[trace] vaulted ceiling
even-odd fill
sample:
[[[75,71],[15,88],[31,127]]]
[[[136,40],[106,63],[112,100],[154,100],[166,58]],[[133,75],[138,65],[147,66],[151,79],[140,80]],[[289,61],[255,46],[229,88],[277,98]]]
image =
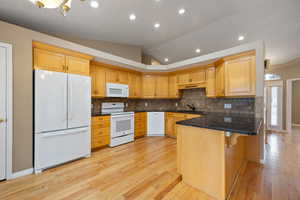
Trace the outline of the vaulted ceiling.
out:
[[[57,10],[45,9],[38,9],[29,0],[0,0],[0,19],[46,33],[80,39],[108,41],[118,43],[142,46],[143,51],[164,63],[164,58],[169,58],[170,63],[228,48],[244,43],[260,40],[264,40],[266,44],[266,57],[270,59],[272,64],[278,64],[287,62],[300,56],[300,0],[294,0],[207,0],[98,0],[99,8],[91,8],[88,1],[84,2],[73,0],[71,11],[64,18]],[[137,16],[136,21],[130,21],[128,16],[133,13]],[[183,15],[179,15],[177,11],[183,7],[186,11]],[[161,26],[157,29],[152,26],[158,21]],[[243,41],[237,41],[240,35],[246,36]],[[197,48],[201,49],[200,53],[194,52]]]

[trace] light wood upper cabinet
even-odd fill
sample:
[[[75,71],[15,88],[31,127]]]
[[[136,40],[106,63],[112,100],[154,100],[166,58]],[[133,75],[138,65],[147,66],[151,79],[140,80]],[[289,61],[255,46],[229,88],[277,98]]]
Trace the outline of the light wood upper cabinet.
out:
[[[128,84],[128,72],[122,71],[118,71],[118,82],[122,84]]]
[[[225,67],[224,63],[221,64],[216,67],[216,95],[217,97],[221,97],[225,96]]]
[[[141,84],[142,85],[141,75],[134,73],[128,73],[128,77],[129,93],[129,97],[132,98],[140,98],[141,96],[141,91],[142,88]]]
[[[190,74],[188,73],[179,73],[178,76],[178,84],[185,84],[190,83]]]
[[[100,66],[92,65],[90,69],[90,73],[92,81],[92,97],[105,97],[106,95],[106,87],[105,72],[105,68]]]
[[[141,74],[137,74],[136,76],[135,85],[135,96],[138,98],[142,97],[142,83],[143,85],[142,80],[142,76]]]
[[[45,50],[34,48],[34,56],[33,54],[34,60],[34,69],[39,69],[53,71],[60,72],[64,72],[66,71],[65,64],[65,55],[58,53],[53,52]]]
[[[109,83],[118,83],[118,71],[113,69],[107,68],[106,71],[106,76],[105,74],[106,78],[106,82]]]
[[[206,81],[206,73],[204,69],[199,69],[197,70],[196,70],[192,72],[189,74],[190,78],[189,81],[193,83],[197,83]]]
[[[168,97],[169,91],[168,93],[169,86],[168,88],[169,83],[168,76],[163,76],[160,75],[156,76],[156,81],[155,96],[158,98],[168,98]]]
[[[246,57],[228,61],[225,62],[225,95],[228,96],[243,96],[248,95],[250,96],[255,95],[255,62],[255,57],[253,56],[248,56],[250,57]]]
[[[206,76],[207,80],[205,81],[207,81],[206,90],[206,96],[209,97],[215,97],[216,95],[216,71],[215,67],[209,67],[206,71]]]
[[[143,78],[142,94],[143,98],[155,98],[156,79],[155,75],[144,75]]]
[[[177,76],[176,74],[174,75],[170,75],[169,78],[169,97],[172,98],[179,98],[179,92],[178,87],[177,83],[178,84]]]
[[[183,89],[198,88],[203,88],[207,85],[205,85],[206,81],[206,70],[202,67],[199,68],[201,69],[196,69],[180,72],[178,74],[178,84],[179,89]]]
[[[128,72],[108,68],[106,72],[106,79],[108,83],[115,83],[124,84],[128,84]]]
[[[39,69],[60,72],[83,75],[88,76],[90,75],[90,61],[93,57],[88,55],[77,52],[46,44],[33,41],[33,51],[34,69]]]
[[[67,72],[69,73],[83,75],[89,76],[90,62],[89,60],[77,57],[70,56],[66,56],[66,60]]]

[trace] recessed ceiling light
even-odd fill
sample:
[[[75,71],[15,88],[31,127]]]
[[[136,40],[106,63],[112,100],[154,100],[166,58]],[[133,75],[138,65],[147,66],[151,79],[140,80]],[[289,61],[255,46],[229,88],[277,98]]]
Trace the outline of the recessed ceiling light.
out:
[[[241,41],[245,39],[245,36],[242,35],[238,37],[238,40]]]
[[[170,60],[167,58],[165,58],[164,61],[167,62]]]
[[[201,52],[201,48],[200,50],[199,48],[195,50],[197,52],[195,53],[200,53]]]
[[[160,2],[160,0],[155,0],[156,2]]]
[[[133,21],[136,19],[136,15],[135,14],[131,14],[129,17],[130,20]]]
[[[159,28],[160,27],[160,23],[155,23],[154,26],[155,28]]]
[[[98,8],[99,7],[99,3],[95,0],[91,0],[90,2],[90,6],[93,8]]]
[[[181,16],[182,15],[187,11],[183,8],[181,9],[179,9],[178,12]]]

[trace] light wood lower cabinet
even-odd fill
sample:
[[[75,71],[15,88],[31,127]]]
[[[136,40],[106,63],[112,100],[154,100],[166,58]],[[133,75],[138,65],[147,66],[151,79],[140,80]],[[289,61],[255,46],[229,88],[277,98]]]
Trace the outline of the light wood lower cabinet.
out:
[[[91,134],[91,145],[92,149],[95,149],[103,147],[109,145],[110,141],[110,116],[99,116],[95,117],[92,117]]]
[[[144,137],[146,135],[147,129],[147,113],[145,112],[141,112],[139,113],[135,113],[134,132],[135,139],[136,138]]]
[[[245,137],[242,136],[237,138],[237,143],[232,146],[228,146],[227,137],[225,137],[224,132],[210,129],[177,125],[178,136],[177,139],[177,168],[179,173],[182,174],[183,182],[188,184],[199,190],[208,194],[218,200],[226,200],[234,186],[234,183],[240,171],[247,161],[246,156],[246,141],[249,136]]]
[[[176,122],[194,118],[200,117],[202,116],[197,114],[193,114],[179,113],[167,112],[165,115],[165,131],[167,136],[175,138],[177,137],[176,126]]]

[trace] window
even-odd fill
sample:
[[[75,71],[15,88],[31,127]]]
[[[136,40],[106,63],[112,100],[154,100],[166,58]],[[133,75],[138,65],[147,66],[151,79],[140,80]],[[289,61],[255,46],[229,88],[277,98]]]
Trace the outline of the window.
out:
[[[281,78],[281,76],[276,74],[265,74],[265,79],[266,81],[271,80],[280,80]]]

